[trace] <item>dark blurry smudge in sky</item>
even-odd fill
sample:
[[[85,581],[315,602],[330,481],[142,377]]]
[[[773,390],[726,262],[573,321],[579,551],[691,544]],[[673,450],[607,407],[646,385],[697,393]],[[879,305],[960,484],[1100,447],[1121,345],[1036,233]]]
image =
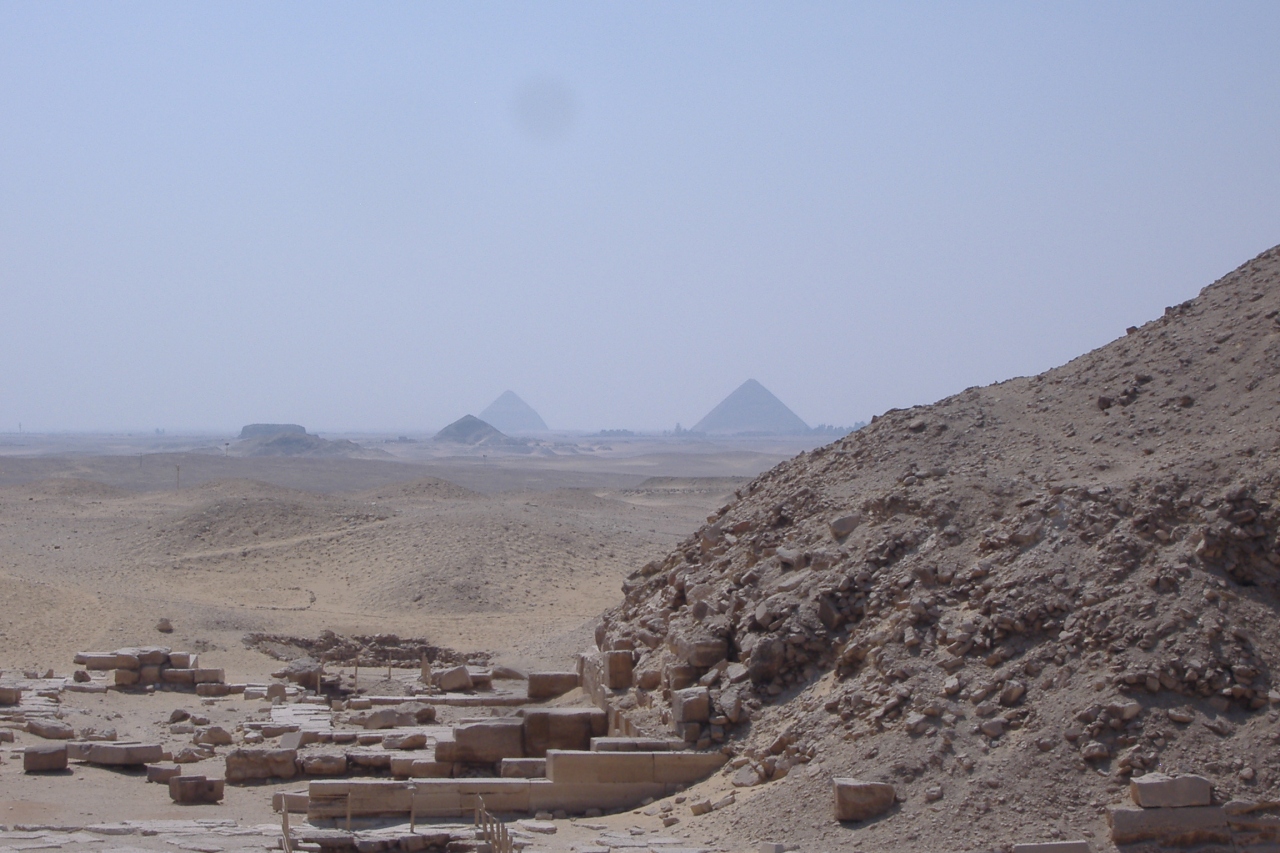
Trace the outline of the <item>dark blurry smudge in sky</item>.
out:
[[[518,127],[530,137],[543,140],[551,140],[566,136],[575,125],[580,109],[579,100],[573,91],[561,81],[547,77],[539,77],[528,81],[518,90],[511,102],[512,113]]]

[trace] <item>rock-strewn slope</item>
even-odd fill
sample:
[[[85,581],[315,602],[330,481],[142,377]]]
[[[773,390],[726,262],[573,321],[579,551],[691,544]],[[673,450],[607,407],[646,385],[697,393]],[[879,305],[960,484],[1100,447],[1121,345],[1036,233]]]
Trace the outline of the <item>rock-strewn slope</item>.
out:
[[[596,635],[602,648],[635,650],[639,688],[626,701],[635,720],[657,726],[670,723],[667,687],[698,678],[710,685],[718,723],[698,732],[706,744],[723,739],[740,757],[731,772],[743,789],[738,806],[701,818],[705,831],[733,841],[796,840],[815,847],[861,841],[876,849],[964,849],[1091,833],[1105,845],[1104,805],[1120,800],[1128,775],[1156,770],[1201,772],[1213,779],[1218,798],[1280,799],[1273,667],[1279,662],[1280,502],[1280,251],[1266,252],[1160,318],[1056,370],[958,394],[933,405],[888,413],[847,438],[781,465],[756,480],[675,551],[629,577],[624,603],[607,614]],[[863,828],[840,827],[831,818],[830,779],[835,774],[893,782],[902,801],[894,814]],[[736,666],[708,668],[721,649]]]

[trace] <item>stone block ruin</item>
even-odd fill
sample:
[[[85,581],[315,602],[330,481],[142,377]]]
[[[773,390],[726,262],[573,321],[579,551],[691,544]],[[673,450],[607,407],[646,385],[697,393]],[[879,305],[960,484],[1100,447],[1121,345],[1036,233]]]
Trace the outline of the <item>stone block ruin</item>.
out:
[[[408,695],[365,695],[319,664],[288,665],[268,684],[229,683],[222,669],[203,666],[196,654],[157,646],[78,653],[73,675],[4,679],[0,686],[0,737],[16,729],[38,741],[22,748],[24,772],[75,775],[83,767],[146,768],[146,782],[158,785],[176,804],[197,805],[220,802],[227,786],[297,780],[306,788],[273,798],[278,811],[306,815],[311,825],[333,827],[373,819],[436,819],[469,817],[481,803],[494,814],[592,813],[633,808],[649,799],[668,796],[718,770],[728,758],[719,751],[696,751],[688,725],[705,717],[708,705],[690,697],[678,726],[663,732],[641,731],[610,703],[632,688],[631,655],[611,652],[582,655],[576,671],[518,673],[450,662],[436,670],[424,658],[418,683],[407,686]],[[218,726],[198,712],[175,710],[168,723],[168,736],[190,737],[189,746],[119,740],[114,732],[69,725],[60,706],[66,692],[192,692],[207,706],[238,700],[247,711],[235,725]],[[188,765],[222,758],[221,778],[188,770]],[[437,707],[457,709],[452,714],[481,713],[443,725],[437,721]],[[581,702],[568,695],[584,686]],[[569,703],[558,707],[544,705],[549,699]]]

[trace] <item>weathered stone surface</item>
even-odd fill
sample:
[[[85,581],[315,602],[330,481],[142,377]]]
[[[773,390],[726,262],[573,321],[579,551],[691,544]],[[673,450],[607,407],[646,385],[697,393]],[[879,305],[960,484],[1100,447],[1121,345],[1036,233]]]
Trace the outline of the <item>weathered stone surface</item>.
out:
[[[82,653],[77,656],[76,662],[85,667],[85,669],[97,671],[105,671],[114,669],[116,666],[116,655],[113,653]]]
[[[473,681],[466,666],[457,666],[435,674],[434,679],[442,691],[453,692],[469,690],[473,688]]]
[[[23,752],[23,767],[25,772],[45,772],[65,770],[68,766],[68,756],[67,749],[65,744],[27,746]]]
[[[225,683],[225,673],[223,669],[219,668],[199,668],[193,670],[193,680],[195,684],[216,683]]]
[[[416,725],[416,719],[412,714],[404,713],[392,708],[383,708],[366,714],[357,715],[351,718],[352,723],[363,726],[367,730],[377,730],[411,726]]]
[[[470,723],[457,726],[453,729],[454,741],[440,741],[437,745],[436,760],[470,763],[495,763],[505,758],[516,758],[525,757],[523,739],[523,721],[517,718]],[[452,744],[452,757],[442,755],[440,747],[448,742]]]
[[[672,692],[672,717],[675,723],[702,722],[709,720],[711,708],[710,701],[710,695],[707,689],[702,687],[694,687]]]
[[[349,750],[345,753],[349,767],[358,767],[379,770],[391,770],[395,758],[393,754],[382,750],[367,750],[358,749]]]
[[[147,647],[131,651],[137,656],[141,666],[159,666],[167,664],[169,659],[170,648],[166,647]]]
[[[679,637],[675,643],[676,654],[690,665],[696,668],[705,668],[713,666],[726,658],[728,651],[728,641],[722,638],[704,637]]]
[[[181,774],[181,768],[178,766],[170,766],[155,764],[147,766],[147,781],[153,783],[158,783],[167,784],[170,779]]]
[[[546,774],[546,758],[507,758],[500,762],[499,776],[503,778],[544,778]]]
[[[194,743],[212,746],[224,746],[233,744],[233,738],[230,732],[219,726],[209,726],[197,730],[193,739]]]
[[[607,731],[607,717],[604,711],[594,708],[558,708],[554,709],[529,709],[524,712],[524,754],[535,758],[545,756],[548,749],[574,750],[589,750],[592,738],[603,736]]]
[[[1136,805],[1146,808],[1158,808],[1204,806],[1210,805],[1212,794],[1212,783],[1205,777],[1194,775],[1185,775],[1174,777],[1159,773],[1150,773],[1130,780],[1131,797]]]
[[[48,739],[68,740],[75,736],[72,726],[55,719],[33,718],[28,720],[26,728],[28,733]]]
[[[313,731],[295,730],[296,731],[287,732],[280,736],[279,749],[296,750],[308,744],[318,742],[319,738],[318,733]]]
[[[187,668],[177,668],[171,667],[162,669],[160,673],[162,683],[185,685],[189,685],[194,684],[195,669]]]
[[[231,691],[230,685],[219,682],[196,683],[196,695],[203,697],[224,697],[230,695]]]
[[[278,778],[283,779],[292,779],[297,773],[296,760],[298,751],[291,749],[244,748],[231,751],[226,758],[226,781],[235,783],[248,780]]]
[[[837,776],[833,781],[835,804],[834,812],[836,821],[863,821],[883,814],[893,807],[896,800],[896,792],[892,785]]]
[[[303,771],[309,775],[341,775],[347,772],[348,762],[345,754],[321,754],[305,755],[301,760]]]
[[[383,748],[389,750],[418,750],[426,747],[428,740],[425,734],[419,732],[417,733],[389,734],[383,739]]]
[[[210,780],[203,776],[174,776],[168,780],[169,791],[171,798],[175,803],[184,804],[214,804],[222,800],[224,795],[224,780]]]
[[[22,689],[18,687],[10,685],[0,685],[0,705],[13,705],[17,704],[21,701]]]
[[[68,743],[68,754],[71,759],[103,766],[137,766],[161,761],[164,750],[160,744],[145,744],[134,742],[81,742]]]
[[[171,652],[169,656],[170,665],[175,668],[190,669],[195,669],[198,665],[198,656],[196,653],[184,652]]]
[[[606,687],[613,690],[621,690],[628,689],[632,686],[633,678],[634,660],[631,651],[615,651],[603,652],[603,679]]]
[[[577,672],[535,672],[528,675],[528,697],[532,700],[538,701],[558,697],[575,689],[580,685]]]
[[[115,685],[120,687],[131,686],[139,683],[141,676],[140,671],[125,669],[117,669],[113,675],[113,681]]]
[[[407,756],[391,755],[389,768],[392,775],[398,778],[449,778],[452,774],[453,763],[437,762],[430,759],[419,758],[411,755]]]
[[[1144,841],[1154,841],[1173,846],[1187,846],[1206,843],[1231,843],[1231,838],[1225,813],[1220,807],[1208,806],[1148,809],[1128,806],[1112,806],[1107,808],[1107,816],[1112,832],[1112,840],[1117,844],[1126,844]]]
[[[858,527],[861,520],[860,516],[856,515],[846,515],[834,519],[829,522],[829,528],[833,536],[840,538],[846,536]]]

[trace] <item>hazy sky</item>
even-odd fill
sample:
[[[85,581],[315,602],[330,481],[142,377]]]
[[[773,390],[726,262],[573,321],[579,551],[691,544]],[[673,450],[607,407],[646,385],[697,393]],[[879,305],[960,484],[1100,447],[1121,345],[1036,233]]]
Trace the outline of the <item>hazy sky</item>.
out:
[[[810,423],[847,423],[1015,375],[1038,372],[1113,339],[1280,241],[1280,3],[655,3],[2,3],[0,33],[0,430],[234,429],[249,421],[297,421],[314,430],[434,429],[513,388],[555,428],[689,426],[747,377],[759,379]]]

